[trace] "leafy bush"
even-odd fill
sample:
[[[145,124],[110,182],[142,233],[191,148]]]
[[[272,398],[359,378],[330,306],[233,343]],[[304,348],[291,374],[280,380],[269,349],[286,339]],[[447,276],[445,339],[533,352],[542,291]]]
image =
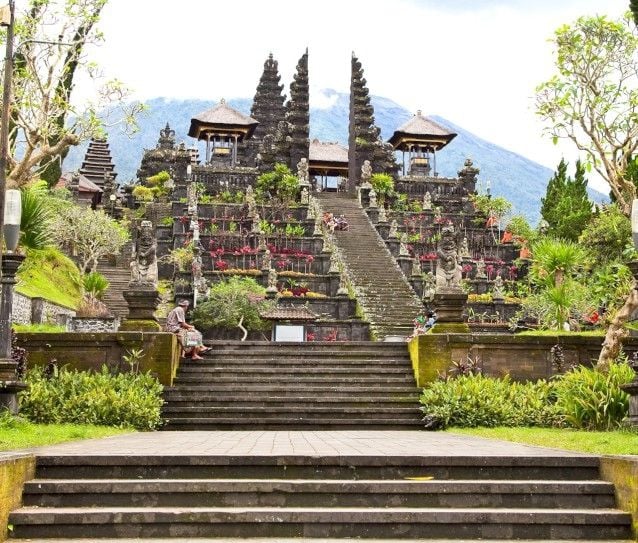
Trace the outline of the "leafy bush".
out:
[[[634,372],[626,362],[611,364],[609,371],[605,373],[595,369],[581,366],[572,370],[557,378],[555,384],[555,389],[557,398],[556,407],[566,423],[573,427],[592,430],[606,430],[619,427],[628,412],[629,396],[620,389],[620,385],[629,383],[633,380]]]
[[[48,195],[48,188],[46,182],[40,181],[21,188],[21,204],[22,208],[20,229],[21,233],[19,243],[21,247],[32,249],[44,249],[52,244],[53,240],[50,228],[50,224],[52,217],[52,208],[49,203],[51,199]]]
[[[146,187],[147,186],[138,185],[132,190],[132,194],[137,200],[145,202],[149,202],[153,200],[155,194],[152,188]]]
[[[103,275],[98,272],[91,272],[84,275],[82,279],[84,291],[87,294],[99,300],[103,299],[105,293],[109,286],[109,281]]]
[[[473,374],[431,383],[424,390],[420,400],[423,405],[422,409],[426,414],[426,426],[435,427],[458,426],[462,427],[531,426],[552,426],[559,420],[554,407],[554,399],[553,384],[542,380],[535,383],[524,383],[512,382],[509,377],[497,378],[486,377],[480,374]]]
[[[38,366],[27,372],[26,379],[29,388],[19,395],[21,415],[36,423],[83,423],[123,427],[131,427],[141,430],[151,430],[161,425],[160,410],[162,403],[162,385],[151,374],[137,374],[127,373],[111,374],[108,367],[104,366],[98,373],[55,368],[52,375],[48,378],[46,370]]]
[[[394,193],[394,180],[390,175],[381,173],[376,173],[371,176],[371,183],[375,191],[380,202],[384,202],[386,198],[392,196]]]
[[[264,173],[258,177],[256,184],[256,192],[262,198],[276,198],[285,203],[291,202],[296,196],[299,190],[299,180],[285,164],[276,163],[274,167],[273,171]]]
[[[243,318],[242,324],[248,331],[254,331],[268,329],[269,323],[260,318],[260,314],[274,303],[265,299],[265,289],[252,278],[246,277],[234,276],[225,281],[220,282],[211,287],[208,299],[196,307],[192,313],[192,322],[201,329],[224,328],[229,329],[238,327],[239,321]]]

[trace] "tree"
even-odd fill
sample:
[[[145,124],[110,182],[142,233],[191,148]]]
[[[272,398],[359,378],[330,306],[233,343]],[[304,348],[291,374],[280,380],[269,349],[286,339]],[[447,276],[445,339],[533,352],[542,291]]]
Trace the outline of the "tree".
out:
[[[591,206],[587,193],[587,181],[585,177],[585,168],[579,159],[576,164],[576,171],[574,179],[567,175],[567,163],[562,158],[556,171],[548,184],[545,198],[541,199],[541,216],[549,225],[548,234],[554,237],[573,241],[577,241],[579,236],[591,218],[592,213]]]
[[[61,210],[52,221],[51,228],[53,237],[60,247],[66,249],[68,253],[78,256],[80,269],[83,274],[96,271],[99,258],[109,255],[117,254],[129,239],[129,233],[126,227],[108,216],[102,210],[96,211],[87,207],[75,206],[70,206]]]
[[[285,164],[280,163],[276,163],[273,170],[262,174],[257,178],[256,187],[257,194],[266,199],[277,199],[284,205],[289,204],[296,196],[299,190],[299,180]]]
[[[553,40],[557,50],[556,66],[559,71],[554,77],[537,88],[536,101],[537,113],[547,124],[546,130],[554,139],[567,138],[586,154],[589,163],[608,183],[615,201],[624,215],[629,217],[632,202],[636,195],[636,186],[626,172],[635,154],[638,143],[638,37],[635,25],[629,26],[629,20],[611,21],[604,17],[582,17],[572,25],[565,25],[557,30]],[[638,290],[632,288],[625,303],[612,320],[606,334],[597,365],[599,369],[606,370],[619,355],[622,339],[627,333],[624,324],[638,308]]]
[[[582,233],[578,240],[581,246],[588,250],[594,268],[613,262],[623,262],[627,251],[632,245],[630,220],[621,211],[617,205],[613,204],[604,207],[594,215]]]
[[[16,51],[13,75],[10,134],[11,147],[8,159],[7,186],[23,186],[44,172],[50,183],[57,181],[56,177],[61,160],[70,147],[92,137],[103,136],[104,127],[124,121],[128,127],[134,127],[134,117],[141,107],[138,103],[124,104],[129,92],[119,81],[109,81],[99,84],[97,68],[85,56],[85,46],[99,43],[102,38],[95,26],[106,0],[32,0],[26,12],[16,17]],[[80,105],[73,103],[71,99],[75,78],[84,74],[98,86],[95,99]]]
[[[556,141],[561,138],[569,138],[586,156],[589,164],[605,179],[621,209],[627,216],[630,212],[631,203],[636,194],[636,187],[626,176],[627,166],[638,148],[638,36],[635,28],[629,28],[627,20],[611,21],[604,17],[581,17],[572,25],[564,25],[555,32],[553,42],[557,50],[556,64],[559,73],[536,88],[536,113],[547,123],[546,131]]]

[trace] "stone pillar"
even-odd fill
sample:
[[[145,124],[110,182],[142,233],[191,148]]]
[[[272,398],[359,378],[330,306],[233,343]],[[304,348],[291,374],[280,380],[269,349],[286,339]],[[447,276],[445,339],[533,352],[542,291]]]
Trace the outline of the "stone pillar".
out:
[[[406,278],[410,278],[412,270],[413,262],[413,258],[409,256],[401,255],[396,258],[399,266]]]
[[[433,304],[436,310],[437,319],[432,333],[459,332],[457,333],[469,332],[469,328],[463,318],[463,313],[467,302],[468,296],[465,292],[460,289],[437,289],[434,296]]]
[[[15,415],[18,411],[17,393],[25,389],[26,384],[18,380],[16,374],[16,364],[13,360],[11,354],[11,316],[13,301],[13,288],[16,282],[15,276],[20,265],[25,257],[17,254],[3,254],[1,266],[2,276],[0,280],[1,289],[0,310],[0,408],[5,408]]]
[[[629,412],[625,423],[629,426],[638,428],[638,361],[634,360],[631,364],[632,369],[636,372],[634,379],[631,383],[621,386],[621,389],[630,396],[629,403]],[[629,267],[636,280],[638,280],[638,261],[633,261],[629,263]]]
[[[158,322],[155,316],[155,312],[160,302],[160,297],[157,288],[143,288],[133,282],[129,284],[129,289],[122,293],[128,305],[129,312],[126,318],[122,322],[119,329],[125,331],[160,331],[161,327]]]
[[[35,297],[31,299],[31,324],[39,324],[43,323],[45,319],[44,310],[44,299],[40,297]]]

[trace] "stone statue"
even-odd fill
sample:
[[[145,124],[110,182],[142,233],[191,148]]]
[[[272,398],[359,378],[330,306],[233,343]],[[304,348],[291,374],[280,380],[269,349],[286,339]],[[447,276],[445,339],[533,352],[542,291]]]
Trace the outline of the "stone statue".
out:
[[[456,242],[454,232],[454,228],[450,226],[442,228],[441,237],[437,251],[436,286],[437,289],[459,289],[462,276],[462,269],[457,252]]]
[[[339,260],[337,254],[334,252],[332,252],[330,258],[330,266],[328,272],[330,274],[335,274],[339,273]]]
[[[260,218],[259,214],[255,211],[254,217],[252,217],[251,233],[256,234],[261,234],[262,232],[260,225]]]
[[[190,182],[187,186],[187,192],[188,214],[193,215],[197,214],[197,200],[198,200],[196,183]]]
[[[376,208],[378,207],[377,200],[377,195],[375,190],[371,189],[369,192],[369,208]]]
[[[365,160],[361,168],[361,188],[365,188],[368,189],[372,188],[371,182],[372,172],[372,168],[369,160]]]
[[[389,238],[395,239],[399,237],[398,234],[398,225],[396,219],[393,219],[390,225],[389,234]]]
[[[442,213],[441,208],[437,206],[437,207],[434,208],[434,220],[436,221],[440,221],[442,218]]]
[[[431,271],[423,274],[423,294],[422,299],[426,302],[433,302],[436,289],[436,279]]]
[[[487,278],[485,267],[486,269],[486,266],[484,261],[482,257],[476,264],[476,271],[475,278],[479,279],[483,279]]]
[[[386,223],[387,221],[387,219],[386,210],[384,206],[381,206],[379,209],[378,219],[378,223]]]
[[[318,216],[317,215],[314,219],[314,225],[313,236],[321,236],[323,235],[322,226],[322,219]]]
[[[271,268],[271,254],[270,250],[266,249],[262,258],[262,262],[261,269],[264,270],[270,270]]]
[[[408,242],[408,236],[406,232],[405,232],[401,234],[400,243],[399,256],[409,256],[409,251],[407,246]]]
[[[420,277],[422,273],[421,269],[421,265],[418,257],[415,257],[412,262],[412,266],[411,275],[414,277]]]
[[[156,251],[157,251],[157,244],[155,239],[153,226],[151,222],[145,220],[141,222],[131,264],[131,279],[130,284],[141,287],[156,289],[158,281],[158,271]]]
[[[348,283],[347,274],[342,270],[340,274],[339,288],[338,289],[336,293],[337,296],[348,296],[348,289],[347,287]]]
[[[267,250],[266,240],[264,235],[263,232],[258,235],[258,251],[263,252]]]
[[[459,249],[459,256],[462,258],[469,258],[470,256],[468,241],[466,236],[464,236]]]
[[[300,185],[309,185],[309,166],[308,162],[306,158],[301,158],[297,166],[297,175]]]
[[[268,293],[276,293],[277,291],[277,273],[275,269],[271,268],[270,268],[268,272],[268,285],[266,291]]]
[[[300,201],[301,205],[307,205],[309,202],[309,194],[308,190],[305,186],[301,191],[300,197]]]
[[[205,295],[208,289],[206,281],[203,274],[203,264],[201,255],[199,250],[198,250],[193,260],[192,267],[191,265],[193,280],[193,285],[199,295]]]
[[[257,208],[253,188],[249,185],[246,189],[246,193],[245,197],[248,208],[248,217],[253,218],[257,215]]]
[[[500,274],[494,279],[492,295],[493,300],[504,300],[504,283],[502,278]]]
[[[433,209],[432,208],[432,199],[431,195],[429,191],[426,191],[426,192],[423,198],[422,208],[424,211]]]

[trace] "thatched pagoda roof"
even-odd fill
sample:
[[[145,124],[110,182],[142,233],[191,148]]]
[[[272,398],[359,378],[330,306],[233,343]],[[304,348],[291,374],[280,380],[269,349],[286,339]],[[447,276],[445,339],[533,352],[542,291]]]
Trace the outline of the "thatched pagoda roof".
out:
[[[256,127],[260,123],[251,117],[242,113],[231,107],[222,99],[217,105],[210,109],[197,115],[191,119],[191,123],[188,135],[198,139],[206,139],[206,134],[216,135],[225,136],[223,135],[238,136],[239,141],[250,137]]]
[[[458,135],[449,131],[431,119],[422,116],[420,109],[414,116],[395,131],[393,135],[388,141],[397,150],[406,150],[410,144],[425,145],[429,146],[436,150],[443,148],[453,139]]]

